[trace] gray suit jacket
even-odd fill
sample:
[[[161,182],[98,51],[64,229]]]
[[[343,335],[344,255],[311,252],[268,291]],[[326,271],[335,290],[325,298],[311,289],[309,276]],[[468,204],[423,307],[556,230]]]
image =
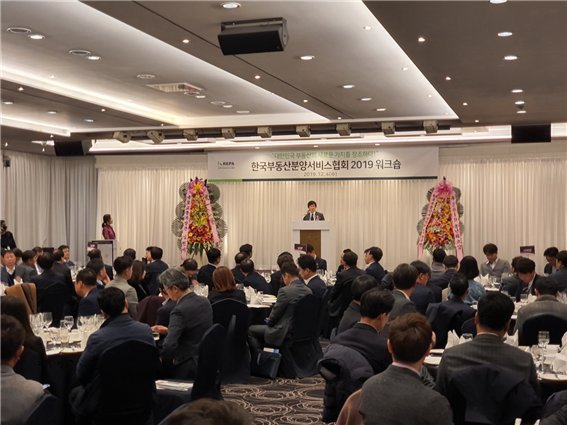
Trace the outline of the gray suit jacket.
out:
[[[281,288],[278,292],[276,303],[275,303],[268,319],[268,326],[265,332],[265,341],[267,345],[274,346],[281,346],[286,336],[291,329],[295,303],[305,296],[313,293],[301,280],[296,280],[288,285]]]
[[[422,383],[418,374],[410,370],[396,366],[391,365],[383,372],[374,376],[365,382],[362,389],[360,412],[364,420],[364,425],[448,425],[453,424],[452,413],[448,400],[440,394]]]
[[[15,271],[15,275],[21,277],[23,282],[30,282],[31,277],[37,275],[37,270],[34,268],[27,265],[23,263],[17,265]]]
[[[24,418],[29,414],[33,405],[43,396],[44,392],[41,384],[35,381],[26,379],[22,376],[15,373],[11,367],[6,365],[1,365],[1,412],[2,424],[10,425],[23,423]]]
[[[497,258],[493,269],[485,262],[480,265],[480,274],[484,276],[488,274],[497,278],[501,278],[502,273],[511,273],[511,267],[508,261]]]
[[[411,300],[407,299],[404,293],[398,289],[394,289],[392,292],[395,300],[393,307],[389,315],[390,321],[397,317],[405,314],[418,312],[415,305]]]
[[[545,295],[538,297],[536,301],[521,308],[518,312],[515,329],[518,330],[518,339],[522,338],[523,330],[523,325],[526,320],[530,318],[544,314],[554,315],[562,319],[567,323],[567,304],[564,304],[558,301],[557,298],[551,295]]]

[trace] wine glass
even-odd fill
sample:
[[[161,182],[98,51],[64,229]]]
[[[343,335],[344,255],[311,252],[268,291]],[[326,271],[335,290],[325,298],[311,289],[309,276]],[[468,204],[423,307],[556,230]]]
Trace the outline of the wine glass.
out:
[[[43,312],[42,314],[43,322],[43,326],[44,330],[47,330],[51,325],[53,321],[53,317],[51,312]]]
[[[62,321],[61,324],[70,332],[74,325],[74,320],[73,316],[65,316]]]
[[[30,324],[32,328],[32,330],[36,336],[39,336],[43,327],[43,325],[42,321],[43,317],[41,313],[36,313],[38,314],[31,314],[30,317]]]
[[[538,334],[538,347],[544,350],[545,351],[550,341],[549,331],[539,331]]]

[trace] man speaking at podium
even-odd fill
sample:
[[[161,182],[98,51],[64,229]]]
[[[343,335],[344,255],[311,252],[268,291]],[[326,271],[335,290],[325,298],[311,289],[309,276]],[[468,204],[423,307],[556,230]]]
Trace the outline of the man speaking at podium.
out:
[[[303,217],[303,221],[324,221],[325,219],[323,214],[319,212],[315,211],[317,210],[317,203],[312,200],[308,202],[308,210],[307,214]]]

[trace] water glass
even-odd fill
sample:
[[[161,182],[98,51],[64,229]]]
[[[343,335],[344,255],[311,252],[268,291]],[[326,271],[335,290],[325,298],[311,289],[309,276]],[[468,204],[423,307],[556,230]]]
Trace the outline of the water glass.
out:
[[[65,316],[61,322],[61,325],[67,329],[70,332],[74,325],[74,320],[73,316]]]
[[[66,348],[69,347],[70,337],[70,333],[67,329],[67,328],[63,326],[58,329],[58,330],[61,346],[62,348]]]
[[[549,331],[539,331],[538,334],[538,347],[543,349],[544,350],[545,350],[550,341]]]
[[[46,329],[50,327],[53,321],[52,313],[50,312],[43,312],[42,315],[42,324],[44,329]]]

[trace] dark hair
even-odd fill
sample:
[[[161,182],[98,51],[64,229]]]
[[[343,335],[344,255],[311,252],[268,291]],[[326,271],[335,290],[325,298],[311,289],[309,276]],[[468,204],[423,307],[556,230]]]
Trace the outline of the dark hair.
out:
[[[374,288],[364,292],[361,298],[361,302],[360,311],[361,317],[367,317],[373,319],[377,318],[381,314],[386,313],[390,313],[393,307],[395,299],[391,292],[383,289]]]
[[[517,261],[516,267],[514,268],[517,273],[527,274],[535,271],[536,265],[534,261],[528,258],[522,258]]]
[[[358,259],[358,255],[352,251],[348,251],[343,254],[343,262],[349,267],[356,267]]]
[[[102,254],[100,250],[96,248],[95,248],[88,251],[87,256],[89,259],[94,260],[92,259],[102,258]]]
[[[39,252],[43,252],[43,248],[38,246],[37,246],[32,249],[37,255]]]
[[[249,257],[252,256],[252,252],[253,248],[251,244],[243,244],[239,249],[239,251],[244,253],[248,254]]]
[[[199,269],[198,264],[196,260],[192,259],[186,259],[181,265],[182,268],[187,271],[195,271]]]
[[[451,278],[449,284],[450,290],[453,295],[460,298],[465,294],[469,287],[468,279],[464,274],[460,273],[455,273]]]
[[[312,244],[306,244],[306,253],[309,254],[314,252],[314,248]]]
[[[418,276],[420,274],[427,274],[430,278],[431,274],[431,269],[425,262],[418,260],[414,261],[409,264],[411,265],[417,269],[418,272]]]
[[[22,258],[22,250],[18,248],[14,248],[13,251],[13,252],[17,259],[18,258]]]
[[[22,261],[25,263],[30,260],[32,260],[35,256],[36,255],[34,251],[32,250],[24,250],[22,254]]]
[[[37,263],[43,270],[47,270],[51,269],[55,261],[55,258],[53,254],[49,253],[45,253],[38,257]]]
[[[351,287],[351,291],[353,300],[360,301],[363,294],[370,290],[378,287],[378,283],[376,279],[372,276],[366,273],[356,277],[353,281]]]
[[[479,271],[478,264],[476,258],[470,256],[466,256],[461,259],[459,268],[459,272],[465,275],[467,279],[472,280],[479,276]]]
[[[311,205],[315,205],[313,206],[317,207],[317,203],[313,200],[310,200],[307,205],[309,208]]]
[[[448,255],[444,258],[443,263],[446,268],[454,268],[458,266],[459,265],[459,261],[457,257],[453,255]]]
[[[447,255],[444,249],[440,248],[436,248],[432,253],[433,261],[438,263],[442,263],[446,256]]]
[[[515,256],[511,261],[511,266],[515,272],[517,267],[518,261],[526,257],[520,256]]]
[[[221,256],[221,252],[218,248],[214,248],[214,247],[206,251],[206,255],[209,262],[210,263],[215,263]]]
[[[485,296],[481,297],[478,303],[478,309],[477,311],[479,323],[485,327],[495,331],[501,331],[506,327],[514,311],[514,302],[506,295],[499,292],[488,292]]]
[[[111,218],[111,215],[109,214],[104,214],[103,217],[103,221],[102,226],[108,225]]]
[[[157,260],[161,259],[163,255],[163,251],[161,248],[154,246],[153,245],[150,249],[150,253],[151,257],[153,260]]]
[[[22,298],[14,296],[1,296],[0,309],[3,314],[9,315],[18,320],[24,329],[25,333],[25,340],[31,339],[35,336],[31,327],[29,314],[27,304]]]
[[[1,251],[1,256],[3,257],[8,254],[13,254],[15,255],[13,250],[9,249],[5,249]]]
[[[145,266],[143,262],[139,260],[134,260],[132,264],[132,275],[128,282],[130,285],[134,286],[142,281],[142,277],[144,273],[145,269]]]
[[[58,249],[53,252],[53,254],[55,262],[58,262],[62,260],[64,256],[64,253],[60,250]]]
[[[101,271],[101,270],[105,269],[105,266],[101,258],[94,258],[96,259],[91,259],[86,265],[85,267],[94,271],[97,276]]]
[[[383,250],[378,247],[373,246],[373,247],[368,248],[364,251],[365,255],[367,253],[371,255],[373,257],[374,261],[378,262],[382,259],[383,255]]]
[[[242,252],[240,252],[236,254],[234,258],[236,264],[240,264],[241,262],[249,257],[246,253]]]
[[[254,263],[251,259],[247,258],[240,263],[240,267],[242,272],[248,274],[253,272],[255,267]]]
[[[317,268],[316,262],[315,260],[312,256],[308,255],[300,255],[297,261],[298,266],[302,269],[307,270],[311,270],[312,272],[316,272]]]
[[[492,243],[489,243],[483,246],[483,252],[485,255],[490,254],[497,254],[498,250],[497,246],[496,245]]]
[[[228,292],[236,290],[236,283],[234,277],[232,273],[228,268],[223,266],[218,266],[215,270],[212,277],[214,286],[214,289],[218,292]]]
[[[291,253],[287,252],[281,252],[277,258],[277,264],[281,272],[282,265],[288,262],[292,262],[293,264],[293,257]]]
[[[0,348],[2,361],[6,361],[12,359],[23,344],[25,339],[25,331],[21,323],[15,318],[6,314],[1,314],[1,343]]]
[[[126,304],[125,295],[122,290],[115,287],[108,287],[101,291],[98,297],[98,303],[100,308],[104,313],[112,318],[121,315],[124,309]]]
[[[562,250],[557,254],[556,259],[562,263],[564,267],[567,267],[567,250]]]
[[[281,267],[281,271],[282,275],[286,274],[286,273],[294,277],[298,277],[299,273],[298,269],[295,264],[291,262],[287,262]]]
[[[424,316],[418,313],[411,313],[400,316],[393,320],[390,324],[389,340],[395,360],[407,363],[413,363],[421,359],[426,353],[431,346],[432,338],[432,328]]]
[[[556,296],[559,291],[558,285],[552,278],[546,277],[547,278],[538,279],[534,284],[534,289],[538,291],[540,295],[552,295]]]
[[[233,402],[222,400],[216,400],[203,398],[184,405],[167,417],[167,425],[252,425],[253,421],[249,414],[241,407],[237,404]]]
[[[124,250],[123,255],[123,256],[127,256],[131,258],[133,259],[131,260],[136,260],[136,251],[132,248],[128,248]]]
[[[546,248],[543,254],[546,257],[551,257],[555,258],[559,252],[558,248],[556,247],[548,247],[550,248]]]
[[[415,286],[418,275],[418,270],[413,266],[406,263],[402,263],[395,268],[393,272],[393,280],[395,288],[403,290],[405,289],[409,289]]]
[[[128,268],[132,267],[133,261],[131,257],[127,256],[120,256],[115,259],[113,263],[113,266],[117,274],[119,275],[126,271]]]
[[[97,285],[97,273],[93,270],[89,268],[84,268],[77,273],[76,280],[77,283],[80,282],[87,286],[92,287]]]
[[[64,245],[60,245],[57,249],[57,250],[62,251],[65,249],[69,249],[70,247],[68,245],[62,244]]]

